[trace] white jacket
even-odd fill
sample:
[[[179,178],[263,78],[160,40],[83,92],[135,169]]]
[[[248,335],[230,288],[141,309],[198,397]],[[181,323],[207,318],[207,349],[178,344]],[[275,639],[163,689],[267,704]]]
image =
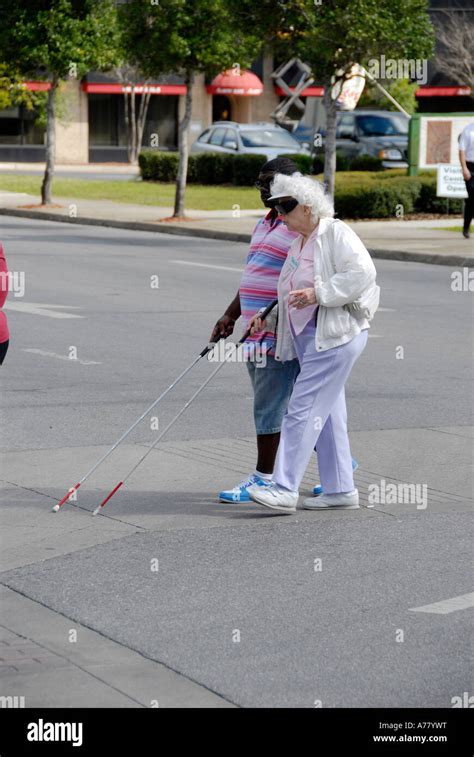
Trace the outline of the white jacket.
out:
[[[348,342],[363,330],[371,327],[365,317],[357,318],[343,306],[355,301],[374,287],[376,278],[376,270],[370,254],[356,233],[345,223],[336,219],[326,218],[321,220],[313,241],[314,267],[314,282],[316,295],[319,306],[315,339],[316,351],[324,351]],[[278,291],[278,306],[266,317],[267,330],[276,330],[277,336],[275,359],[283,362],[297,357],[289,325],[287,303],[284,299],[279,282]],[[301,243],[298,236],[291,246],[280,276],[280,281],[289,267],[293,249]]]

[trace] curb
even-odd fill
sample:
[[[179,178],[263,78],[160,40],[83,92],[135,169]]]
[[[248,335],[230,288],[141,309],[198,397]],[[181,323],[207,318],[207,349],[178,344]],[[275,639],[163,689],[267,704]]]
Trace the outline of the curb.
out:
[[[65,216],[50,212],[21,209],[0,208],[0,215],[44,220],[62,223],[108,227],[129,230],[153,232],[192,237],[249,243],[252,235],[247,233],[230,232],[208,229],[187,228],[171,224],[162,225],[158,223],[125,221],[117,221],[110,219]],[[414,252],[368,248],[371,256],[376,259],[381,259],[458,267],[470,267],[474,265],[474,257],[460,254],[440,255],[436,253]]]

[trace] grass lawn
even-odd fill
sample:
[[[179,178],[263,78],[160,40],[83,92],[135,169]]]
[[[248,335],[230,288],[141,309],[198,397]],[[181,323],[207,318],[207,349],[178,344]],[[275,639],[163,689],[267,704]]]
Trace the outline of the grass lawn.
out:
[[[174,206],[175,187],[174,183],[142,182],[135,179],[113,181],[62,178],[58,175],[53,181],[53,199],[68,198],[91,200],[108,200],[116,202],[161,206]],[[227,210],[237,203],[241,209],[261,209],[260,193],[253,187],[237,187],[230,185],[204,185],[188,184],[186,191],[186,208],[198,210]],[[342,187],[355,186],[363,181],[385,182],[406,175],[404,168],[380,172],[341,172],[336,175],[336,186]],[[21,192],[40,197],[41,176],[7,174],[0,174],[0,191]],[[322,175],[316,178],[322,179]]]
[[[440,230],[447,231],[460,233],[464,230],[462,226],[451,226],[449,227],[442,227],[442,229]],[[438,228],[433,228],[433,230],[439,230],[440,227],[436,227]]]
[[[63,197],[90,200],[109,200],[117,202],[159,206],[174,206],[175,185],[171,183],[144,182],[133,179],[129,181],[120,180],[116,181],[111,180],[107,181],[63,178],[57,177],[53,180],[53,199],[58,199]],[[239,204],[242,209],[261,209],[260,195],[256,188],[248,187],[188,185],[186,192],[186,207],[190,209],[207,210],[229,209],[235,204]],[[9,174],[0,174],[0,191],[22,192],[40,197],[41,177]]]

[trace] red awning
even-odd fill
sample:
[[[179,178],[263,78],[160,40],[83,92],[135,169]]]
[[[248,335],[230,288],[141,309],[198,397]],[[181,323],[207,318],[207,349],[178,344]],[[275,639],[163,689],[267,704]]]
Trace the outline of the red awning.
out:
[[[324,87],[311,86],[304,89],[300,94],[300,96],[307,97],[322,97],[324,93]],[[275,86],[275,94],[282,96],[287,96],[287,93],[280,87]],[[294,87],[289,87],[290,91],[292,92],[294,91]]]
[[[119,83],[103,83],[83,82],[81,86],[84,92],[95,94],[122,94],[131,90],[130,86]],[[150,84],[135,84],[135,93],[140,94],[146,90],[152,94],[167,95],[184,95],[186,92],[186,85]]]
[[[216,76],[210,85],[206,87],[207,93],[218,95],[230,94],[244,96],[257,96],[263,93],[263,85],[260,79],[251,71],[245,71],[240,73],[232,69],[224,72]]]
[[[443,87],[423,87],[419,88],[416,92],[416,97],[449,96],[469,96],[471,92],[470,88],[466,87]]]
[[[50,82],[40,81],[27,81],[23,83],[27,90],[32,91],[45,91],[49,90],[51,86]]]
[[[470,95],[471,89],[464,87],[421,87],[416,92],[416,97],[425,97],[440,96],[444,97],[449,96],[466,96]],[[300,96],[305,96],[322,97],[324,93],[324,88],[312,86],[303,90]],[[275,87],[275,94],[285,97],[286,93],[281,87]],[[290,91],[293,92],[294,88],[290,86]]]

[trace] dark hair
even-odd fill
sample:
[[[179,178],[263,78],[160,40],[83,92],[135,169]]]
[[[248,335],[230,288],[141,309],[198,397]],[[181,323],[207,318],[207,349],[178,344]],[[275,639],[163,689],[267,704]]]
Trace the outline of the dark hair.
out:
[[[267,173],[281,173],[287,175],[291,175],[298,170],[297,166],[290,158],[284,157],[278,157],[271,160],[264,164],[260,171],[262,174]]]

